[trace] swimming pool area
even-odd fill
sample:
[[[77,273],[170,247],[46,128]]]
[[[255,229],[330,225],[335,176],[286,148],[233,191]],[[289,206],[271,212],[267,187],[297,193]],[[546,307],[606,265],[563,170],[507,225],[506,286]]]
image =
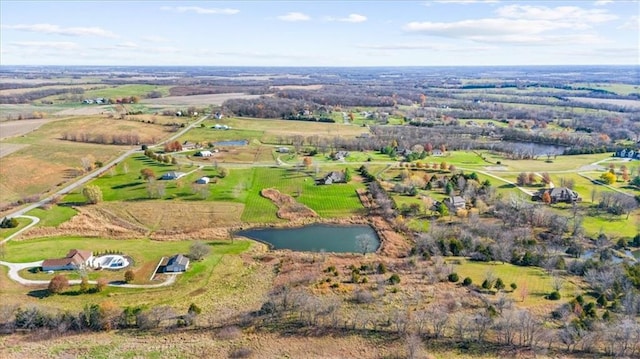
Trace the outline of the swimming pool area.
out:
[[[99,268],[106,269],[119,269],[127,267],[130,263],[124,256],[120,255],[106,255],[95,258],[93,262],[93,267],[97,269]]]

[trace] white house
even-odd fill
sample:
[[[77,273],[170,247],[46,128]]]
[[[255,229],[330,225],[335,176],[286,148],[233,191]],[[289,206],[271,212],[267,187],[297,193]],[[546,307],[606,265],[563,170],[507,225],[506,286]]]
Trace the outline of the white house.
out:
[[[204,157],[208,157],[212,156],[212,152],[208,150],[203,150],[196,153],[195,152],[195,156]]]
[[[279,147],[275,150],[279,153],[288,153],[290,152],[289,148],[285,147]]]
[[[208,177],[202,177],[197,180],[196,179],[196,184],[208,184],[210,182],[210,178]]]
[[[160,264],[161,272],[168,273],[184,272],[188,269],[189,263],[189,259],[181,254],[179,254],[168,258],[164,258]]]

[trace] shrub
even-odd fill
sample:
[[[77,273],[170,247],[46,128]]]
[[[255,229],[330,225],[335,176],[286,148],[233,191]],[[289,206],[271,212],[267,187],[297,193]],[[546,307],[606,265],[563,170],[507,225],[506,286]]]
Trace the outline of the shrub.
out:
[[[498,278],[495,283],[494,286],[497,290],[503,290],[505,288],[505,284],[503,282],[501,278]]]
[[[210,253],[211,249],[206,243],[200,242],[195,242],[190,246],[189,253],[188,257],[193,260],[196,261],[202,260],[205,257]]]
[[[18,222],[17,220],[18,219],[5,217],[1,222],[0,220],[0,228],[13,228],[17,227],[19,223]]]
[[[513,292],[514,291],[517,289],[517,284],[515,283],[511,283],[510,286]]]
[[[453,272],[455,273],[451,273],[448,275],[448,279],[449,281],[454,283],[459,281],[459,277],[457,273]]]
[[[394,273],[394,274],[391,275],[388,280],[390,284],[394,284],[393,285],[400,283],[400,279],[399,275]]]
[[[53,277],[50,281],[48,286],[48,290],[50,294],[57,294],[63,292],[69,286],[69,282],[66,276],[58,274]]]
[[[234,349],[230,352],[229,357],[232,358],[247,358],[251,356],[253,352],[254,351],[250,348],[246,347],[242,347]]]
[[[487,290],[491,288],[492,286],[492,284],[489,280],[485,279],[481,285],[481,286],[483,289],[487,289]]]
[[[125,282],[129,283],[135,280],[135,273],[131,270],[127,270],[124,274],[124,278]]]
[[[472,284],[473,283],[471,278],[469,277],[465,277],[462,283],[464,286],[468,286]]]
[[[380,274],[385,274],[387,271],[386,265],[382,262],[378,264],[377,269],[377,273]]]
[[[83,195],[86,199],[87,203],[92,204],[96,204],[102,201],[103,199],[103,195],[101,190],[98,186],[94,185],[87,185],[82,189],[82,193]]]
[[[200,307],[198,307],[195,303],[191,303],[188,309],[188,314],[194,315],[198,315],[201,314],[202,311]]]
[[[561,297],[560,293],[557,291],[552,291],[547,297],[548,300],[559,300]]]
[[[103,278],[99,278],[96,283],[96,284],[95,288],[96,292],[100,292],[104,290],[105,289],[107,285],[107,281]]]

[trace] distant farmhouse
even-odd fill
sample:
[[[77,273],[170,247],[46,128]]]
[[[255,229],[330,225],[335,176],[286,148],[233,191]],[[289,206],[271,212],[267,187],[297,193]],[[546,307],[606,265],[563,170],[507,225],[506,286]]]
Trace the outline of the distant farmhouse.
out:
[[[623,149],[616,151],[613,156],[616,157],[625,158],[636,159],[640,159],[640,149]]]
[[[214,129],[227,130],[231,129],[230,128],[228,125],[218,124],[217,124],[213,126]]]
[[[327,185],[335,183],[345,183],[345,176],[343,172],[336,171],[332,171],[326,175],[321,179],[317,181],[318,184],[322,184]]]
[[[203,150],[195,153],[194,156],[203,157],[208,157],[212,156],[212,152],[208,150]]]
[[[160,179],[163,180],[175,180],[180,178],[186,175],[185,173],[176,171],[171,171],[162,175]]]
[[[331,157],[334,160],[343,160],[350,155],[348,151],[339,151],[334,153],[333,153]]]
[[[42,266],[42,271],[70,270],[75,270],[90,264],[94,257],[91,251],[71,249],[64,258],[48,259],[43,261]]]
[[[281,153],[288,153],[290,152],[289,148],[285,147],[278,147],[276,150],[276,152]]]
[[[178,254],[168,258],[163,258],[161,262],[159,267],[159,271],[163,273],[175,273],[184,272],[188,269],[189,263],[189,259],[182,254]]]
[[[196,184],[208,184],[210,182],[210,178],[208,177],[202,177],[197,180],[196,179]]]
[[[561,202],[566,203],[581,202],[582,198],[578,194],[578,193],[568,188],[564,187],[554,187],[556,188],[544,189],[540,190],[532,196],[532,200],[537,201],[541,201],[545,193],[549,194],[551,199],[551,203],[556,203]]]

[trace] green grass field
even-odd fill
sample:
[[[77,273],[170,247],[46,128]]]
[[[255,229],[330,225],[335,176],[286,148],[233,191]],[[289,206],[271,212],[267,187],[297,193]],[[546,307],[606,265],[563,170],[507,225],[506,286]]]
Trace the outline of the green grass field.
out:
[[[154,91],[159,91],[165,96],[169,95],[169,86],[162,86],[139,84],[131,84],[127,85],[122,85],[111,87],[85,91],[82,98],[94,98],[98,97],[109,98],[117,98],[134,96],[138,96],[142,97],[148,93]]]
[[[133,289],[109,287],[101,293],[74,295],[75,287],[70,288],[71,293],[37,299],[39,303],[45,303],[57,308],[78,310],[88,303],[97,303],[108,300],[119,306],[144,305],[168,305],[180,308],[193,302],[204,308],[216,306],[222,301],[231,301],[231,297],[250,288],[250,281],[254,279],[255,267],[246,267],[237,255],[248,250],[255,242],[247,240],[206,242],[211,246],[211,253],[204,260],[197,262],[192,261],[187,272],[179,276],[176,283],[170,287],[150,289]],[[134,259],[133,270],[137,272],[144,271],[145,275],[150,275],[161,257],[181,253],[187,253],[192,241],[180,241],[156,242],[148,240],[114,240],[102,238],[56,237],[8,243],[5,260],[16,262],[33,261],[64,256],[69,249],[86,249],[94,251],[115,250],[120,251]],[[42,291],[0,282],[0,286],[8,301],[19,298],[23,304],[40,296]],[[89,273],[90,280],[102,277],[108,280],[122,280],[124,270],[114,272],[94,271]],[[50,275],[42,273],[29,275],[42,279]],[[78,274],[67,272],[70,278],[74,278]],[[144,283],[146,279],[142,278],[135,282]],[[248,299],[234,299],[235,303]],[[31,291],[29,296],[24,295],[25,291]],[[243,294],[250,298],[252,294],[247,293]],[[218,265],[225,262],[224,266]]]
[[[260,196],[260,191],[265,188],[275,188],[283,193],[288,194],[315,211],[323,218],[336,218],[353,215],[360,214],[363,208],[354,190],[364,185],[355,183],[328,185],[326,186],[316,185],[313,177],[304,172],[291,169],[275,168],[254,168],[252,185],[248,193],[245,209],[242,215],[242,220],[250,222],[269,222],[278,221],[276,215],[277,207],[269,200]]]
[[[46,210],[39,208],[34,209],[28,212],[27,215],[35,216],[41,219],[37,226],[48,227],[55,227],[65,222],[74,216],[78,212],[73,208],[66,206],[62,206],[56,205]]]
[[[552,281],[552,277],[541,268],[533,267],[521,267],[510,264],[474,262],[463,258],[459,258],[455,259],[447,258],[448,263],[458,259],[462,264],[455,264],[453,271],[458,273],[461,280],[469,276],[473,281],[474,285],[480,286],[489,272],[495,279],[501,278],[505,284],[507,290],[511,290],[509,285],[514,282],[518,287],[514,293],[509,294],[513,299],[519,302],[518,305],[526,307],[551,305],[556,302],[545,299],[544,296],[553,291]],[[576,282],[574,277],[569,278],[561,278],[564,283],[560,292],[562,296],[562,301],[572,298],[580,291],[580,284]],[[521,297],[524,289],[529,292],[523,303]]]

